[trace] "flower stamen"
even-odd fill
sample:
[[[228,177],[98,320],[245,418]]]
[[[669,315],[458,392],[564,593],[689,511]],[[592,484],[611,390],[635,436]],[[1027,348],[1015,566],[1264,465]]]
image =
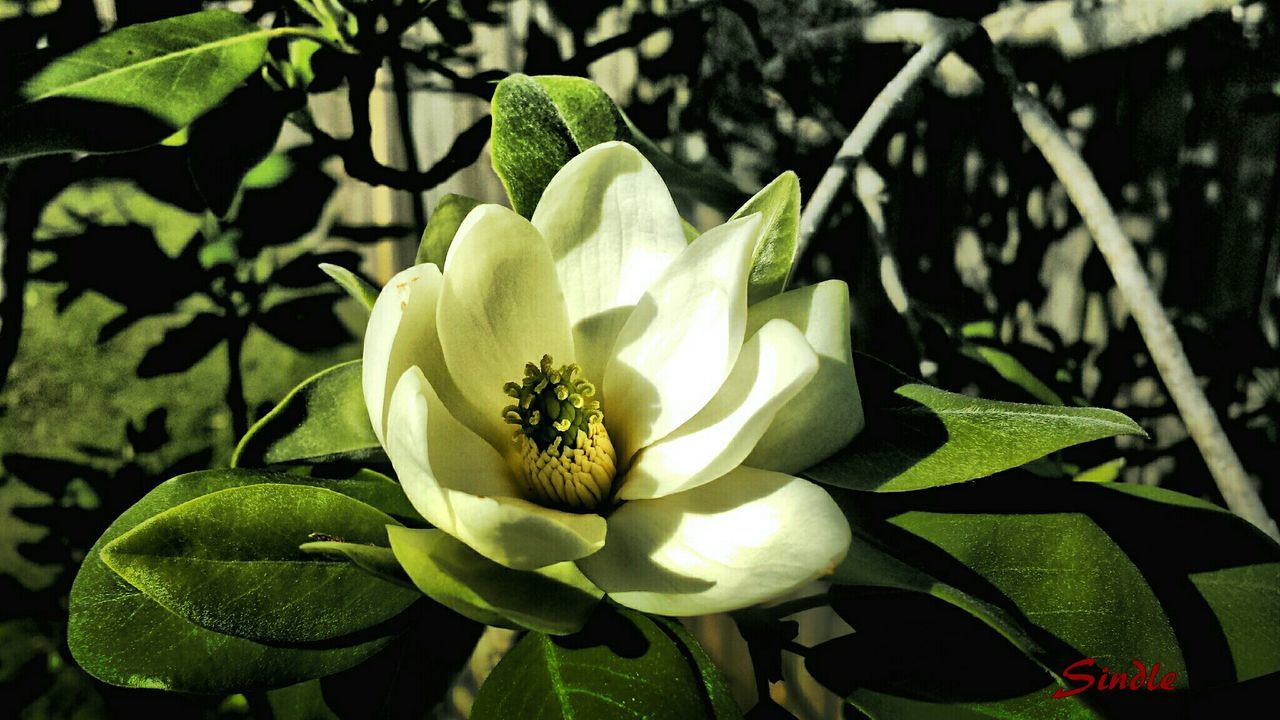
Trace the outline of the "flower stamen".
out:
[[[554,367],[550,356],[544,355],[539,364],[527,363],[522,382],[505,384],[503,392],[519,402],[503,408],[504,421],[519,426],[513,435],[519,458],[517,472],[534,499],[548,505],[574,511],[591,511],[609,499],[616,470],[616,454],[604,424],[599,402],[592,399],[596,387],[580,376],[580,368],[575,364]]]

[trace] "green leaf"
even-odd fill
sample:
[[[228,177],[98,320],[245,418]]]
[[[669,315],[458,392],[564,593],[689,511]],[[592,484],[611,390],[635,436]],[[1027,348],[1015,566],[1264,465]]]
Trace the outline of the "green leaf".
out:
[[[1120,480],[1121,473],[1126,466],[1126,458],[1120,457],[1099,464],[1081,471],[1076,474],[1073,479],[1078,482],[1116,482]]]
[[[355,360],[328,368],[307,379],[290,392],[273,410],[252,426],[237,446],[231,461],[232,467],[250,467],[278,464],[308,464],[340,460],[359,461],[383,460],[385,456],[370,423],[365,407],[361,376],[361,361]]]
[[[1108,667],[1124,667],[1133,658],[1149,658],[1184,676],[1185,664],[1175,636],[1160,603],[1138,569],[1101,528],[1083,513],[1061,513],[1026,515],[932,512],[908,512],[891,519],[891,523],[941,549],[994,586],[1033,624]]]
[[[1270,631],[1280,617],[1280,593],[1273,592],[1280,577],[1280,546],[1234,515],[1203,501],[1156,487],[1049,480],[1031,485],[1013,476],[904,494],[832,491],[849,518],[854,535],[849,555],[833,574],[832,606],[856,629],[870,620],[893,628],[895,617],[917,622],[907,608],[875,614],[861,599],[867,588],[890,588],[930,596],[968,613],[1054,676],[1082,657],[1095,657],[1099,666],[1129,669],[1133,659],[1177,673],[1176,688],[1197,692],[1178,694],[1177,703],[1280,670],[1277,634]],[[1144,710],[1129,693],[1093,694],[1086,700],[1120,717]],[[957,648],[938,648],[938,652],[964,652],[955,638],[938,634],[937,644],[957,642]],[[887,687],[869,687],[876,692],[892,694]],[[880,664],[907,660],[882,657]]]
[[[1040,380],[1017,358],[1005,351],[984,345],[967,345],[960,348],[960,353],[990,367],[1005,380],[1020,388],[1033,398],[1043,403],[1060,406],[1065,404],[1060,396],[1047,385]]]
[[[277,30],[265,30],[235,13],[224,10],[207,11],[124,27],[54,60],[21,85],[22,103],[0,111],[0,160],[64,151],[110,152],[136,148],[159,142],[215,106],[262,64],[269,39],[281,33]]]
[[[395,520],[377,509],[329,489],[269,483],[218,491],[189,501],[150,518],[103,547],[102,558],[109,568],[175,614],[210,630],[262,642],[287,643],[328,640],[370,628],[399,614],[418,598],[418,593],[379,579],[348,562],[333,562],[299,550],[313,532],[343,538],[344,542],[386,546],[386,526]]]
[[[477,694],[471,716],[473,720],[524,718],[591,720],[627,717],[664,718],[741,718],[719,673],[697,660],[696,644],[688,634],[675,629],[672,622],[627,610],[604,607],[581,633],[561,638],[538,633],[527,634],[500,662]]]
[[[430,718],[439,716],[433,709],[445,702],[451,707],[457,698],[453,694],[460,689],[453,684],[457,679],[464,692],[468,691],[468,662],[485,627],[462,617],[445,607],[425,599],[405,613],[407,624],[390,645],[361,665],[320,679],[326,705],[340,718],[376,718],[382,720],[402,718]]]
[[[282,687],[352,667],[377,652],[391,637],[375,633],[346,641],[280,646],[267,645],[203,629],[170,612],[110,570],[101,560],[101,548],[148,519],[185,502],[223,489],[265,483],[282,483],[324,487],[378,507],[386,492],[381,483],[362,477],[345,480],[319,480],[297,475],[247,470],[212,470],[179,476],[159,485],[117,519],[86,555],[71,590],[67,641],[77,662],[94,677],[113,685],[202,693],[238,692]]]
[[[268,692],[267,697],[273,720],[340,720],[326,704],[319,679],[304,682]]]
[[[911,718],[1097,718],[1077,697],[1054,699],[1055,679],[986,624],[958,608],[930,595],[879,588],[859,588],[843,593],[836,607],[856,632],[812,647],[804,666],[820,683],[872,717]],[[906,622],[886,622],[889,617],[903,618]]]
[[[1069,446],[1118,435],[1145,435],[1141,427],[1123,414],[1107,409],[1051,406],[994,401],[957,394],[915,382],[867,356],[861,356],[858,366],[867,426],[849,445],[804,473],[823,483],[852,489],[885,492],[908,491],[964,482],[1014,468]]]
[[[564,164],[585,149],[607,141],[629,139],[629,134],[614,103],[599,86],[587,79],[567,76],[530,76],[515,73],[503,79],[496,87],[492,101],[491,155],[494,169],[506,189],[513,209],[525,217],[531,217],[545,187]]]
[[[789,171],[779,176],[744,204],[730,219],[736,219],[755,213],[763,214],[763,226],[754,251],[748,285],[748,305],[753,304],[783,291],[794,259],[799,228],[801,197],[798,177]]]
[[[379,290],[350,270],[340,266],[329,263],[319,263],[318,268],[330,277],[352,297],[358,301],[367,309],[371,310],[379,294]]]
[[[1260,563],[1191,574],[1190,579],[1212,610],[1221,626],[1229,646],[1237,678],[1243,681],[1273,673],[1280,669],[1280,563]]]
[[[417,253],[415,264],[432,263],[442,268],[450,246],[459,226],[471,210],[482,203],[478,200],[470,197],[451,193],[442,197],[437,204],[423,232]]]
[[[531,76],[515,74],[503,79],[495,90],[492,103],[491,151],[493,166],[507,191],[513,209],[530,218],[545,187],[563,165],[582,151],[601,143],[616,140],[632,143],[651,162],[673,193],[689,199],[700,200],[727,214],[742,203],[743,195],[731,182],[722,176],[692,169],[673,159],[640,131],[598,85],[584,78],[565,76]]]
[[[392,527],[387,530],[397,560],[420,590],[434,600],[469,618],[488,625],[522,628],[553,634],[573,633],[581,628],[603,595],[572,563],[561,563],[532,571],[512,570],[485,558],[441,530],[419,530]]]

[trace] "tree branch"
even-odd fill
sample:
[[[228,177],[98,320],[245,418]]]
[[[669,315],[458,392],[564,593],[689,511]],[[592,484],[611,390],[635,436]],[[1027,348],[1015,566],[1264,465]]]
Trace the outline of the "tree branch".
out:
[[[1280,530],[1268,513],[1197,379],[1171,323],[1138,256],[1092,172],[1043,104],[1020,83],[1012,67],[984,33],[979,34],[985,41],[982,54],[974,59],[977,67],[1000,82],[1023,129],[1052,168],[1089,229],[1142,336],[1158,372],[1229,508],[1279,542]],[[901,97],[936,60],[924,52],[931,49],[940,57],[951,45],[940,45],[940,39],[954,37],[958,27],[977,27],[964,21],[941,19],[919,11],[910,11],[909,21],[880,26],[877,37],[888,38],[892,29],[895,39],[924,46],[879,95],[844,144],[801,216],[801,244],[808,241],[848,173],[848,161],[860,155]],[[1153,32],[1154,23],[1140,27],[1143,32]],[[1134,6],[1147,4],[1148,0],[1128,0]],[[1196,6],[1212,6],[1214,2],[1200,2]],[[867,31],[865,26],[857,28],[860,36]],[[889,107],[877,107],[884,99]],[[907,74],[914,64],[915,74]]]
[[[321,129],[304,113],[294,113],[289,117],[297,126],[312,137],[314,143],[322,149],[339,155],[343,159],[345,172],[353,178],[374,186],[383,186],[414,193],[420,193],[434,188],[476,161],[489,137],[492,119],[486,115],[458,135],[446,155],[425,171],[418,171],[413,163],[407,171],[381,164],[374,157],[371,146],[372,126],[370,118],[369,98],[373,89],[376,67],[363,63],[360,67],[349,69],[347,73],[352,126],[352,135],[346,139],[335,138]]]
[[[932,34],[918,40],[922,46],[891,81],[880,91],[839,149],[832,163],[814,189],[801,215],[799,233],[795,255],[797,262],[821,225],[831,205],[848,179],[850,170],[863,155],[878,132],[902,103],[911,89],[956,45],[972,34],[974,27],[966,23],[953,23],[929,29]]]
[[[1279,542],[1280,530],[1268,513],[1202,389],[1165,310],[1137,254],[1090,168],[1042,103],[1021,84],[1008,61],[992,48],[991,65],[1012,101],[1013,108],[1026,135],[1039,150],[1057,176],[1090,231],[1116,282],[1116,287],[1134,319],[1161,378],[1229,508]]]
[[[1240,4],[1241,0],[1122,0],[1100,3],[1091,9],[1081,10],[1079,0],[1047,0],[1042,2],[1017,4],[1005,7],[983,18],[979,23],[997,46],[1007,48],[1047,48],[1067,59],[1075,59],[1147,41],[1181,29],[1213,13],[1227,11]],[[852,19],[802,34],[788,55],[831,46],[835,42],[854,40],[867,43],[919,43],[921,38],[932,36],[955,21],[917,10],[892,10]],[[982,90],[981,75],[957,54],[953,53],[943,59],[936,68],[935,79],[945,92],[954,96],[970,95]],[[765,66],[765,77],[780,78],[788,56],[779,56]]]

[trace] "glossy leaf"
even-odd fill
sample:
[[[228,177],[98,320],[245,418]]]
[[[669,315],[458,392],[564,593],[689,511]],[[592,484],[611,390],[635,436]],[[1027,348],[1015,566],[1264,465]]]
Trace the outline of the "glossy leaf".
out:
[[[345,636],[374,626],[397,615],[417,599],[418,593],[377,578],[348,562],[327,560],[298,549],[315,533],[342,538],[343,542],[386,546],[386,526],[394,522],[391,517],[362,502],[325,488],[268,483],[222,490],[189,501],[150,518],[103,547],[102,558],[109,568],[172,612],[196,624],[221,633],[271,643],[310,642]]]
[[[319,680],[311,680],[268,692],[266,696],[273,720],[340,720],[338,716],[326,705]]]
[[[699,662],[693,639],[667,620],[621,609],[615,610],[604,607],[580,633],[562,638],[530,632],[504,657],[478,692],[471,716],[475,720],[520,718],[607,720],[621,717],[684,718],[736,718],[741,716],[718,672]]]
[[[744,194],[722,176],[689,168],[672,158],[641,132],[597,85],[584,78],[566,76],[513,74],[503,79],[495,90],[492,102],[493,125],[491,151],[493,166],[507,191],[513,209],[530,218],[547,184],[561,167],[580,152],[603,141],[620,140],[634,144],[655,167],[674,195],[705,202],[727,214],[742,204]]]
[[[318,463],[336,460],[358,461],[384,458],[383,452],[370,424],[361,385],[361,361],[355,360],[328,368],[304,381],[287,395],[276,407],[250,428],[235,450],[231,463],[233,467],[252,467],[276,464]]]
[[[730,219],[736,219],[755,213],[762,213],[764,217],[763,228],[754,250],[748,286],[748,303],[753,304],[783,291],[795,256],[798,235],[801,198],[798,177],[792,172],[785,172],[747,201]]]
[[[530,217],[547,184],[567,161],[589,147],[612,140],[626,140],[630,136],[614,103],[599,86],[587,79],[563,76],[529,76],[515,73],[502,80],[495,90],[492,102],[493,119],[491,152],[494,169],[505,187],[513,209],[525,217]]]
[[[1036,405],[988,400],[957,394],[915,382],[871,358],[862,355],[858,364],[867,426],[850,444],[804,474],[823,483],[852,489],[885,492],[909,491],[964,482],[1014,468],[1069,446],[1118,435],[1146,435],[1140,426],[1122,414],[1108,409]]]
[[[1051,695],[1057,687],[1055,679],[989,626],[955,606],[925,594],[875,588],[862,588],[843,594],[838,606],[856,632],[817,645],[805,659],[805,667],[818,681],[872,717],[911,718],[1088,718],[1099,717],[1076,697],[1055,699]],[[886,617],[902,617],[906,622],[886,622]]]
[[[984,345],[968,345],[960,347],[960,353],[989,367],[1005,380],[1020,388],[1031,397],[1042,403],[1061,406],[1065,404],[1056,392],[1038,378],[1017,358],[1004,350]]]
[[[456,701],[454,680],[465,682],[468,662],[485,627],[459,616],[443,606],[424,599],[404,614],[406,625],[392,643],[361,665],[319,680],[326,705],[342,718],[368,718],[372,720],[397,720],[401,718],[427,718],[435,716],[433,709],[441,704]]]
[[[1074,661],[1091,656],[1101,666],[1130,670],[1134,658],[1177,674],[1176,689],[1169,702],[1189,703],[1242,682],[1280,671],[1275,635],[1269,631],[1280,611],[1276,594],[1264,590],[1276,582],[1280,547],[1236,516],[1195,498],[1152,487],[1050,480],[1033,484],[1007,476],[982,483],[900,494],[834,491],[850,520],[855,536],[848,557],[833,574],[832,606],[857,630],[873,615],[859,600],[868,588],[888,588],[932,596],[970,614],[1055,677]],[[1128,693],[1094,694],[1084,699],[1114,715],[1158,711],[1151,698]],[[899,699],[918,700],[908,689],[899,687]],[[934,642],[949,643],[953,640],[937,634]],[[882,662],[908,662],[899,656]],[[885,694],[887,688],[865,688]]]
[[[1189,578],[1221,624],[1229,646],[1237,678],[1242,682],[1280,671],[1280,562],[1238,566],[1192,574]]]
[[[377,652],[391,637],[379,633],[344,641],[284,646],[263,644],[210,631],[193,624],[167,610],[110,570],[102,561],[100,549],[142,522],[182,503],[223,489],[265,483],[297,484],[324,487],[379,507],[387,492],[381,482],[366,478],[343,480],[318,480],[299,475],[241,470],[213,470],[178,476],[155,488],[114,522],[87,554],[71,589],[68,643],[75,660],[92,675],[109,684],[204,693],[235,692],[282,687],[349,668]]]
[[[240,15],[221,9],[128,26],[107,34],[66,55],[56,58],[27,80],[19,90],[23,103],[0,110],[0,159],[73,150],[108,152],[137,148],[160,142],[216,105],[262,64],[269,39],[279,33],[261,28]]]
[[[469,618],[489,625],[529,629],[552,634],[567,634],[580,629],[604,594],[592,585],[572,563],[561,563],[534,571],[512,570],[487,559],[441,530],[419,530],[392,527],[387,530],[395,557],[419,589],[434,600]]]
[[[422,234],[415,261],[417,264],[432,263],[442,268],[450,246],[458,228],[469,212],[482,202],[470,197],[451,193],[443,196],[437,204]]]

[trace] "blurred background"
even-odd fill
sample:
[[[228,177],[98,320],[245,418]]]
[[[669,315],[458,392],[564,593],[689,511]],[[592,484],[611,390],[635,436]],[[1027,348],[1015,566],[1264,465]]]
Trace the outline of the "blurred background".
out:
[[[642,131],[705,178],[702,194],[676,197],[688,219],[707,228],[784,170],[797,171],[807,198],[850,129],[914,49],[844,31],[885,11],[909,9],[980,21],[1082,150],[1150,272],[1226,431],[1274,517],[1280,512],[1280,323],[1280,41],[1275,3],[1210,0],[916,0],[702,0],[438,0],[416,9],[368,87],[351,92],[340,57],[323,48],[308,58],[309,75],[289,92],[273,92],[270,69],[166,144],[116,155],[40,157],[0,166],[0,711],[18,718],[88,718],[158,712],[177,717],[264,716],[252,697],[194,698],[109,688],[78,670],[64,646],[67,593],[82,555],[112,519],[156,484],[178,473],[226,464],[236,439],[301,380],[330,365],[359,356],[363,313],[315,265],[326,261],[356,269],[378,285],[410,262],[434,202],[447,192],[506,202],[487,155],[491,84],[509,73],[586,75],[599,82]],[[853,186],[842,191],[798,267],[797,285],[837,276],[850,282],[854,346],[948,389],[1008,400],[1115,407],[1137,419],[1152,435],[1075,447],[1032,468],[1043,474],[1157,484],[1222,503],[1087,232],[1047,164],[1025,138],[1001,93],[986,91],[958,58],[947,58],[878,135]],[[114,28],[222,5],[270,23],[288,1],[0,0],[0,66],[28,52],[64,52]],[[749,708],[756,691],[733,625],[710,620],[697,628]],[[839,700],[800,678],[779,701],[800,717],[840,717]],[[801,641],[830,632],[830,619],[810,617]],[[444,706],[465,713],[465,681]],[[383,2],[388,23],[413,1]]]

